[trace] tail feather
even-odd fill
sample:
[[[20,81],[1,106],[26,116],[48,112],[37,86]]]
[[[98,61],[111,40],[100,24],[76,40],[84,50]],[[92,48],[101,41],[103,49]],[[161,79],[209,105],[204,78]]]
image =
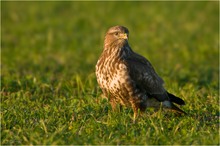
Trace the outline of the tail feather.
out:
[[[174,95],[168,92],[167,93],[170,99],[170,101],[180,105],[185,105],[184,99],[183,101],[181,98],[177,97]]]
[[[166,101],[162,102],[163,107],[173,110],[178,113],[182,114],[186,114],[186,112],[185,112],[176,106],[176,105],[169,101]]]
[[[175,105],[174,104],[170,104],[172,105],[171,109],[181,114],[188,114],[182,110]]]

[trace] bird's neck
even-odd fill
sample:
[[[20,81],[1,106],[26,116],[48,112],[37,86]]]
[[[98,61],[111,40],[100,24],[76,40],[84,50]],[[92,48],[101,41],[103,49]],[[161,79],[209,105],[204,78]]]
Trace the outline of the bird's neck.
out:
[[[123,41],[118,43],[107,44],[107,45],[105,44],[104,48],[104,52],[108,54],[109,55],[114,56],[118,58],[125,58],[123,57],[128,56],[133,52],[130,47],[127,41]]]

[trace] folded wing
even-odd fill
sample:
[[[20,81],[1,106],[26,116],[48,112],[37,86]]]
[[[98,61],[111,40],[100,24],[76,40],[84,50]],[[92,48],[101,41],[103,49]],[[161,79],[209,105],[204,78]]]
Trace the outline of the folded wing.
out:
[[[126,62],[129,67],[127,67],[131,70],[129,70],[131,78],[134,80],[137,85],[141,90],[146,92],[146,94],[150,95],[154,95],[155,98],[162,102],[162,101],[169,100],[169,96],[168,96],[166,91],[163,86],[164,81],[159,77],[152,66],[148,60],[141,56],[135,53],[133,55],[125,59]]]

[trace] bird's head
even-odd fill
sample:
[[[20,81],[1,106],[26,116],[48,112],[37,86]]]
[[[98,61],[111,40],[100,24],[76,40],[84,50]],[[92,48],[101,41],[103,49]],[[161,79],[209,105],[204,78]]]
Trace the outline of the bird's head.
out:
[[[129,32],[127,28],[123,26],[116,26],[109,28],[109,30],[107,32],[105,36],[104,47],[106,48],[111,46],[112,47],[114,45],[121,46],[121,47],[126,44],[128,43]]]

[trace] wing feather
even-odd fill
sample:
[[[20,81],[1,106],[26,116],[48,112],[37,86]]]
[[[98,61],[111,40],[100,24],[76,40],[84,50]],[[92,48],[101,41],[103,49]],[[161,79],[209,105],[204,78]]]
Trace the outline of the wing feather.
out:
[[[148,94],[165,94],[166,92],[166,91],[163,86],[164,81],[158,76],[150,62],[145,58],[136,53],[132,52],[134,53],[127,58],[126,57],[126,62],[130,69],[129,71],[132,78],[137,84],[140,88],[144,89]],[[167,97],[166,95],[165,99]],[[164,100],[163,98],[162,100]]]

